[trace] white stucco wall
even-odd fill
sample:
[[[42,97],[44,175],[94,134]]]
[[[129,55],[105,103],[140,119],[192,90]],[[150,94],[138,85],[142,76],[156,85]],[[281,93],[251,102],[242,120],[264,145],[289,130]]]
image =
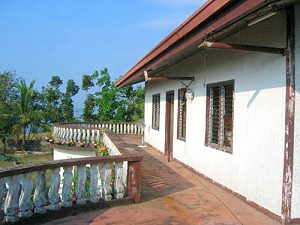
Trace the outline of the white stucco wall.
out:
[[[295,28],[296,54],[296,59],[295,63],[296,75],[295,83],[296,87],[296,104],[295,119],[294,150],[294,165],[293,184],[292,207],[292,218],[300,218],[300,4],[297,4],[295,8]]]
[[[71,150],[67,150],[54,148],[53,151],[53,159],[56,160],[70,159],[75,158],[93,157],[96,156],[96,155],[94,151],[87,151]]]
[[[279,215],[281,214],[282,177],[283,165],[285,102],[285,56],[259,53],[231,52],[227,51],[209,50],[207,54],[207,65],[204,67],[204,50],[168,69],[164,73],[169,76],[194,76],[195,80],[190,87],[193,91],[195,96],[194,100],[187,104],[187,121],[186,142],[177,140],[177,109],[178,89],[183,87],[178,81],[158,82],[148,82],[146,86],[145,121],[146,125],[145,132],[145,140],[159,150],[164,152],[165,130],[165,107],[166,91],[175,90],[174,111],[174,128],[173,153],[174,157],[219,183],[244,196],[248,199]],[[233,155],[204,146],[206,122],[206,90],[204,83],[211,83],[225,81],[235,79],[233,145]],[[285,22],[284,15],[280,13],[258,25],[253,26],[228,39],[227,42],[263,45],[281,47],[285,46]],[[152,94],[161,93],[160,118],[160,131],[151,129],[152,111]]]

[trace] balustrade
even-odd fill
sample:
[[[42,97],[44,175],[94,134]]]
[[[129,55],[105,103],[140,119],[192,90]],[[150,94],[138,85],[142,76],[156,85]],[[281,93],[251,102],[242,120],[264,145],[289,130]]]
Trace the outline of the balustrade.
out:
[[[13,223],[17,221],[21,218],[31,217],[34,213],[42,214],[49,210],[57,211],[64,207],[71,207],[75,204],[84,205],[89,201],[95,203],[101,201],[110,201],[115,198],[119,200],[128,196],[138,202],[140,198],[140,175],[139,166],[142,156],[138,155],[115,155],[117,156],[97,157],[93,157],[77,159],[62,160],[31,166],[16,167],[9,170],[0,171],[0,223],[3,218],[5,222]],[[128,164],[129,174],[127,178],[128,184],[124,185],[124,163]],[[62,167],[64,171],[62,179],[62,191],[61,196],[59,193],[61,181],[60,171]],[[46,178],[47,173],[50,177],[50,183],[47,185]],[[89,186],[87,186],[87,180],[89,180]],[[2,207],[5,210],[1,212]],[[75,182],[75,189],[73,182]]]
[[[114,133],[118,134],[137,135],[144,135],[144,129],[141,124],[133,123],[91,123],[93,124],[87,123],[58,123],[53,126],[53,131],[52,135],[55,140],[61,141],[61,143],[65,143],[66,141],[71,142],[81,142],[90,143],[99,140],[103,129],[107,129]]]

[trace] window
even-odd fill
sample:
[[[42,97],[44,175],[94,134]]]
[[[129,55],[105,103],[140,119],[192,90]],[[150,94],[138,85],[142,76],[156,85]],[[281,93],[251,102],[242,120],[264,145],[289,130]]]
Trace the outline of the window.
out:
[[[152,129],[160,130],[159,129],[160,113],[160,94],[156,94],[152,96]]]
[[[184,88],[178,90],[178,113],[177,130],[177,139],[185,141],[186,135],[186,97],[185,99],[186,88]]]
[[[234,85],[234,81],[229,81],[225,82],[212,84],[207,85],[207,112],[206,135],[206,145],[226,152],[232,153],[233,129],[233,103]]]

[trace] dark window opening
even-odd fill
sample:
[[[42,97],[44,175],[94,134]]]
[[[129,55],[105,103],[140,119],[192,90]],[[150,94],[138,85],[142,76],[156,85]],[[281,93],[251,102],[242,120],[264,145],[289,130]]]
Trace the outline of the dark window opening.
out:
[[[152,129],[159,130],[160,113],[160,94],[156,94],[152,96]]]
[[[227,81],[229,82],[224,82],[212,84],[207,85],[207,115],[206,138],[206,145],[226,152],[232,153],[233,129],[233,107],[234,85],[234,81]]]
[[[185,141],[186,137],[186,109],[187,111],[186,102],[185,94],[186,92],[186,88],[184,88],[178,90],[178,112],[177,129],[177,139]]]

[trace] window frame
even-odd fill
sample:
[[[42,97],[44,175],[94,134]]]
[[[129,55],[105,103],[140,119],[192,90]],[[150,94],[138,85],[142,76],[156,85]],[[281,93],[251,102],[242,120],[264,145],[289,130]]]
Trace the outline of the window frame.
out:
[[[153,94],[152,97],[152,129],[159,131],[160,125],[160,93],[156,94]]]
[[[187,102],[185,96],[185,94],[187,90],[187,88],[182,88],[178,90],[178,100],[177,117],[177,139],[182,141],[186,141],[186,129],[187,111]],[[183,115],[179,113],[182,106],[180,105],[181,103],[180,96],[181,92],[183,92],[184,104],[185,104],[184,111],[184,121],[181,127],[182,131],[180,132],[180,127],[179,125],[181,117],[180,119],[180,116]],[[182,136],[180,136],[180,134],[181,132]]]
[[[233,80],[227,80],[229,81],[225,81],[207,84],[206,87],[206,120],[205,141],[205,146],[218,150],[231,154],[233,153],[233,143],[234,129],[233,125],[234,121],[234,113],[235,85],[235,81]],[[233,86],[232,87],[232,112],[231,117],[232,123],[231,146],[229,147],[224,146],[224,142],[223,145],[222,145],[214,143],[209,143],[209,135],[210,129],[209,125],[210,121],[210,89],[212,88],[226,86],[230,85]],[[221,113],[219,116],[218,124],[219,122],[218,135],[218,143],[220,139],[220,132],[219,132],[221,121],[220,123],[221,117]],[[225,121],[224,121],[222,126],[225,126]],[[221,96],[219,93],[219,98],[221,98]]]

